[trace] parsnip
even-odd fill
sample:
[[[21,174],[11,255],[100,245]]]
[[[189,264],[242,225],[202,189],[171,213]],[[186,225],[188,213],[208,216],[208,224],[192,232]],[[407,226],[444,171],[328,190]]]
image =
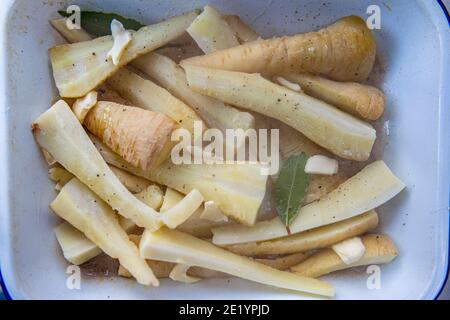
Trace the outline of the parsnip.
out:
[[[113,208],[126,217],[131,219],[138,225],[152,230],[156,230],[163,225],[158,213],[135,198],[120,182],[108,166],[91,141],[78,120],[64,101],[60,100],[37,119],[32,126],[35,138],[40,146],[45,149],[67,170],[73,174]]]
[[[228,24],[235,33],[239,40],[241,44],[257,40],[259,37],[259,35],[240,19],[240,17],[236,15],[225,15],[224,18]]]
[[[239,45],[239,43],[234,32],[218,11],[210,5],[205,6],[203,11],[192,23],[186,30],[196,42],[201,49],[206,53],[214,52],[218,50],[225,49]]]
[[[156,167],[168,158],[174,143],[171,139],[172,132],[178,128],[177,124],[171,119],[163,114],[157,113],[139,108],[118,104],[111,102],[99,101],[95,107],[88,113],[83,123],[86,128],[92,133],[97,136],[114,151],[124,158],[129,163],[144,170],[148,170]]]
[[[364,161],[369,158],[376,136],[376,131],[372,126],[321,101],[301,93],[290,90],[269,81],[257,74],[250,74],[197,67],[188,65],[185,69],[190,88],[198,92],[221,100],[227,103],[249,110],[254,111],[279,120],[291,126],[319,145],[343,158],[358,161]]]
[[[296,253],[272,259],[264,258],[257,258],[253,260],[257,262],[282,271],[289,269],[289,268],[302,262],[309,258],[313,253],[311,252],[303,252],[299,253]]]
[[[120,181],[129,191],[134,193],[138,193],[144,190],[151,185],[150,181],[147,180],[141,177],[139,177],[121,169],[117,168],[113,166],[110,166],[110,168]]]
[[[49,178],[57,183],[55,187],[55,189],[59,191],[64,185],[74,177],[70,172],[61,167],[54,167],[49,169]]]
[[[93,242],[97,245],[108,255],[119,260],[122,265],[126,267],[141,284],[148,285],[158,286],[159,282],[144,260],[139,256],[139,252],[137,248],[128,238],[127,234],[120,226],[118,222],[117,217],[111,208],[78,180],[74,178],[68,183],[63,188],[56,198],[50,205],[51,209],[59,216],[68,222],[82,232]]]
[[[176,264],[173,268],[169,275],[169,278],[175,281],[186,283],[193,283],[197,282],[202,279],[195,277],[190,276],[186,273],[190,267],[189,265],[181,264]]]
[[[242,164],[184,165],[174,165],[169,161],[167,161],[157,168],[150,171],[146,171],[133,167],[95,138],[91,136],[92,141],[106,161],[113,165],[136,175],[169,187],[185,194],[196,188],[203,196],[206,201],[213,201],[217,204],[224,214],[241,222],[248,225],[252,225],[255,221],[260,206],[265,194],[267,179],[268,177],[260,174],[261,166],[257,164],[246,163]]]
[[[166,210],[162,216],[165,224],[171,228],[175,228],[180,225],[188,219],[201,205],[203,201],[203,197],[199,191],[195,189],[193,189],[179,202],[169,209]]]
[[[54,231],[59,244],[63,252],[64,258],[71,263],[75,265],[79,265],[99,255],[102,251],[99,247],[87,238],[83,233],[79,231],[67,222],[64,222],[56,227]]]
[[[371,234],[361,238],[365,247],[365,252],[362,258],[353,264],[345,264],[333,250],[328,248],[320,251],[298,265],[291,268],[292,271],[298,274],[315,278],[337,271],[363,265],[382,264],[391,262],[397,255],[397,250],[393,242],[388,236]]]
[[[304,252],[310,250],[325,248],[346,239],[363,234],[368,231],[374,229],[378,224],[378,214],[373,210],[361,215],[335,223],[302,232],[289,236],[273,240],[258,242],[252,242],[227,246],[226,249],[235,253],[242,255],[253,256],[279,254],[289,254],[297,252]]]
[[[239,256],[215,246],[208,242],[174,230],[162,229],[153,233],[145,231],[140,242],[140,252],[142,257],[149,259],[153,259],[198,266],[230,274],[249,280],[282,288],[327,296],[334,296],[334,288],[329,284],[308,278],[304,277],[298,277],[290,273],[277,270],[256,262],[244,257]]]
[[[294,234],[354,217],[377,207],[391,199],[401,191],[405,186],[390,170],[383,161],[375,161],[367,166],[358,173],[346,181],[337,188],[322,199],[311,203],[300,208],[297,217],[290,226],[291,233]],[[213,242],[221,245],[243,243],[254,241],[260,241],[279,238],[287,235],[285,226],[277,216],[274,220],[260,222],[251,228],[240,226],[220,227],[212,230],[214,235]]]
[[[364,119],[373,120],[380,118],[384,111],[385,97],[383,93],[378,89],[372,86],[360,84],[355,82],[340,82],[334,81],[318,76],[303,74],[290,74],[285,76],[287,79],[300,85],[305,93],[338,107],[347,112]]]
[[[197,112],[210,128],[217,128],[223,131],[226,129],[240,128],[245,130],[254,127],[254,119],[252,115],[227,105],[220,101],[200,94],[193,91],[189,88],[184,70],[169,58],[154,53],[150,53],[139,58],[133,62],[133,66],[150,76],[150,77],[169,90],[173,95],[182,100],[193,108]]]
[[[290,37],[285,37],[254,41],[240,46],[211,53],[205,56],[194,57],[181,61],[182,66],[192,65],[225,70],[253,73],[262,73],[272,75],[307,72],[315,74],[321,74],[338,81],[364,81],[371,71],[374,63],[376,52],[376,46],[374,38],[363,19],[355,16],[349,16],[341,19],[329,26],[316,32],[301,34]]]
[[[202,119],[188,106],[183,102],[171,95],[168,91],[163,88],[127,69],[121,69],[113,76],[108,80],[108,84],[134,105],[148,110],[165,114],[176,122],[182,127],[193,133],[195,121],[202,122]]]
[[[120,68],[139,56],[154,50],[160,47],[183,34],[185,30],[192,22],[198,14],[196,11],[172,18],[154,25],[144,27],[134,33],[131,42],[121,58],[119,63],[116,65],[106,57],[113,44],[112,36],[105,36],[89,41],[79,43],[62,45],[57,46],[50,49],[49,53],[53,69],[54,78],[61,97],[79,97],[83,96],[98,86]]]
[[[150,185],[140,192],[136,194],[135,195],[137,199],[146,204],[152,208],[156,210],[159,210],[162,204],[163,200],[163,193],[160,187],[159,187],[155,185]]]

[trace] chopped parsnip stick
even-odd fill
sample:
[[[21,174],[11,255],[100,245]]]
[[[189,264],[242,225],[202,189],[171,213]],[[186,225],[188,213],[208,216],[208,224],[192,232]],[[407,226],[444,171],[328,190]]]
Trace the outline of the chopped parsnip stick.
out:
[[[55,187],[56,190],[60,191],[63,186],[74,177],[70,172],[61,167],[54,167],[49,169],[49,178],[57,183]]]
[[[304,74],[290,74],[285,76],[289,80],[299,84],[307,94],[320,99],[333,105],[340,108],[345,111],[362,118],[372,120],[376,120],[384,113],[385,96],[380,90],[374,87],[353,82],[345,82],[347,83],[333,81],[319,76]]]
[[[104,158],[106,162],[136,175],[169,187],[185,194],[194,189],[196,189],[202,194],[206,201],[214,201],[219,207],[224,214],[248,225],[254,224],[260,206],[265,194],[267,180],[267,176],[260,175],[261,166],[257,164],[246,163],[242,164],[184,165],[175,165],[167,161],[157,168],[150,171],[144,171],[134,167],[129,164],[93,136],[91,136],[92,141]]]
[[[291,73],[309,72],[315,74],[322,74],[339,81],[364,81],[371,71],[375,60],[376,50],[376,44],[373,36],[363,19],[355,16],[343,18],[331,25],[319,31],[287,37],[275,38],[250,42],[236,47],[218,51],[202,56],[190,58],[180,62],[181,66],[193,65],[216,69],[254,73],[261,73],[273,75],[281,75]]]
[[[163,114],[158,113],[146,110],[140,108],[127,106],[111,102],[99,101],[95,107],[88,113],[83,124],[88,130],[99,138],[114,151],[124,158],[129,163],[144,170],[155,168],[168,158],[174,143],[171,139],[172,132],[177,129],[178,125],[171,119]]]
[[[383,161],[375,161],[367,166],[358,173],[346,181],[337,188],[322,199],[301,207],[297,217],[290,226],[291,233],[294,234],[354,217],[379,206],[388,201],[400,192],[405,186],[390,170]],[[277,216],[274,220],[260,222],[251,228],[240,226],[220,227],[212,230],[214,235],[213,242],[221,245],[241,243],[274,239],[287,236],[286,227]]]
[[[291,126],[319,145],[327,149],[342,158],[359,161],[364,161],[369,158],[376,136],[376,131],[372,126],[321,101],[299,92],[295,92],[273,83],[257,74],[250,74],[205,68],[193,66],[185,66],[186,74],[190,88],[198,92],[221,100],[227,103],[260,113],[279,120]]]
[[[238,15],[225,15],[224,18],[228,24],[235,33],[241,43],[245,43],[257,40],[260,36],[246,24],[242,21]]]
[[[180,225],[188,219],[201,205],[203,201],[203,197],[199,191],[195,189],[193,189],[179,202],[171,208],[166,210],[161,216],[161,217],[165,224],[171,228],[175,228]]]
[[[180,263],[175,265],[169,275],[169,278],[175,281],[177,281],[185,283],[193,283],[197,282],[202,279],[195,277],[190,276],[186,273],[190,267],[189,265],[181,264]]]
[[[75,228],[68,222],[64,222],[56,227],[54,231],[59,244],[63,252],[64,258],[71,263],[75,265],[79,265],[99,255],[102,251],[99,247],[87,238],[83,233],[79,231]]]
[[[118,222],[117,217],[111,208],[78,180],[74,178],[68,183],[63,188],[56,198],[50,205],[51,209],[59,216],[68,222],[82,232],[93,242],[97,245],[108,255],[119,260],[122,265],[126,267],[141,284],[148,285],[158,286],[159,282],[144,260],[140,257],[139,252],[135,244],[130,241],[126,233],[120,226]]]
[[[330,285],[324,282],[313,281],[313,279],[304,277],[297,277],[291,273],[280,271],[254,261],[248,258],[237,255],[215,246],[208,242],[178,231],[165,229],[162,229],[152,233],[146,230],[143,235],[140,244],[140,250],[141,256],[145,258],[192,265],[198,266],[226,273],[249,280],[281,288],[328,296],[334,296],[334,288]]]
[[[110,168],[120,181],[130,192],[134,193],[138,193],[144,190],[149,186],[151,185],[151,182],[141,177],[131,174],[128,172],[113,166],[110,166]]]
[[[130,43],[132,39],[132,32],[126,30],[121,22],[115,19],[113,19],[110,25],[112,37],[113,37],[113,46],[107,54],[107,58],[112,60],[114,65],[119,65],[119,61]]]
[[[308,258],[312,255],[312,252],[302,252],[300,253],[296,253],[281,257],[280,257],[273,259],[265,259],[259,258],[253,259],[257,262],[271,267],[275,269],[281,270],[283,271],[289,269],[289,268],[302,262]]]
[[[80,97],[85,95],[99,85],[120,68],[139,56],[152,51],[179,37],[192,22],[198,14],[194,12],[175,17],[154,25],[144,27],[134,33],[130,44],[117,65],[115,65],[106,57],[113,44],[113,40],[112,36],[105,36],[93,40],[72,44],[60,45],[50,49],[49,53],[53,69],[54,78],[61,97]]]
[[[334,251],[330,248],[324,249],[315,254],[298,265],[291,268],[292,271],[298,274],[315,278],[337,271],[359,266],[377,264],[383,264],[391,262],[398,255],[396,247],[392,241],[388,236],[371,234],[361,238],[365,247],[365,252],[362,258],[356,262],[349,265],[344,263]]]
[[[173,207],[183,199],[184,195],[168,187],[165,193],[163,198],[163,202],[160,209],[160,212],[164,212]]]
[[[252,242],[227,246],[226,249],[233,252],[241,255],[254,256],[278,254],[289,254],[297,252],[301,252],[328,247],[345,239],[363,234],[370,230],[374,229],[378,224],[378,214],[373,210],[366,213],[342,221],[306,231],[293,235],[278,239],[260,242]]]
[[[97,100],[98,94],[96,91],[92,91],[82,98],[77,99],[72,106],[72,109],[76,116],[80,122],[81,123],[83,123],[85,118],[91,109],[97,104]]]
[[[35,138],[40,146],[45,149],[67,170],[73,174],[110,205],[113,209],[117,210],[124,216],[131,219],[139,226],[154,230],[160,228],[163,224],[157,212],[134,197],[120,182],[108,166],[89,138],[78,120],[64,101],[60,100],[33,122],[32,128]]]
[[[135,195],[137,199],[138,199],[152,208],[156,210],[159,210],[162,204],[163,200],[163,193],[161,189],[161,188],[156,185],[151,185]]]
[[[171,95],[168,91],[149,80],[143,78],[127,69],[121,69],[112,77],[108,80],[108,84],[110,85],[134,105],[149,110],[165,114],[176,122],[182,127],[193,133],[195,121],[202,121],[200,117],[188,106],[185,103]]]
[[[240,45],[233,30],[223,18],[221,14],[214,8],[209,5],[205,6],[203,11],[192,23],[186,30],[196,42],[203,51],[205,53],[210,53],[218,50],[225,49]]]
[[[193,108],[202,118],[210,128],[217,128],[223,131],[226,129],[240,128],[245,130],[254,127],[254,117],[248,113],[227,105],[220,101],[200,94],[193,91],[189,88],[184,70],[169,58],[154,53],[150,53],[139,58],[133,62],[133,66],[150,76],[150,77],[169,90],[173,95],[182,100]]]
[[[116,90],[133,105],[152,111],[162,113],[170,117],[181,126],[193,133],[194,121],[202,121],[192,109],[184,103],[171,95],[168,91],[149,80],[145,79],[125,68],[121,68],[112,77],[108,79],[108,84]],[[84,30],[71,30],[67,29],[64,18],[51,21],[53,27],[70,42],[75,42],[84,41],[91,38]],[[105,100],[103,96],[101,100],[111,101],[122,104],[127,104],[117,99],[118,95],[110,93],[107,89],[108,94]]]

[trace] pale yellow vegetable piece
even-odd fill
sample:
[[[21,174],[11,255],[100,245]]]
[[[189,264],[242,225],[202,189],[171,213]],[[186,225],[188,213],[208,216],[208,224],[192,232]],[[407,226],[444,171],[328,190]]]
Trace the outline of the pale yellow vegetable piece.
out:
[[[164,212],[173,207],[182,200],[184,196],[183,194],[168,187],[165,193],[163,198],[163,202],[160,209],[160,212]]]
[[[330,285],[324,282],[313,281],[313,279],[304,277],[298,277],[288,272],[283,272],[255,262],[248,258],[237,255],[215,246],[208,242],[178,231],[165,229],[162,229],[152,233],[145,230],[140,243],[140,250],[141,256],[150,259],[161,260],[170,262],[181,263],[202,267],[226,273],[249,280],[281,288],[328,296],[334,296],[334,288]]]
[[[202,122],[202,119],[190,107],[180,100],[175,97],[165,89],[155,84],[151,81],[143,78],[127,69],[121,69],[113,76],[108,81],[109,86],[110,85],[134,105],[148,110],[165,114],[176,122],[182,127],[193,133],[195,121]]]
[[[99,247],[87,238],[83,233],[79,231],[67,222],[64,222],[56,227],[54,231],[59,244],[63,252],[64,258],[71,263],[75,265],[79,265],[93,258],[101,253],[102,251]]]
[[[179,126],[171,119],[163,114],[139,108],[106,101],[99,101],[96,105],[87,115],[83,124],[88,130],[99,138],[114,151],[131,164],[144,170],[149,170],[158,166],[169,157],[171,149],[175,143],[171,138],[172,134]]]
[[[198,16],[186,30],[196,42],[203,51],[205,53],[210,53],[218,50],[225,49],[240,45],[233,30],[223,18],[221,14],[216,9],[208,5],[204,7],[204,8],[202,13]]]
[[[54,167],[49,169],[49,178],[57,183],[55,187],[56,190],[60,191],[63,186],[74,177],[73,174],[72,174],[63,168],[61,167]]]
[[[252,242],[232,245],[224,247],[228,250],[241,255],[252,256],[283,254],[289,254],[324,248],[351,237],[357,236],[365,233],[377,227],[379,221],[377,213],[373,210],[368,212],[345,220],[295,234],[290,236],[272,240],[257,242]]]
[[[109,166],[111,170],[117,177],[120,181],[130,192],[134,193],[138,193],[144,190],[151,185],[151,182],[146,179],[137,176],[130,173],[126,171],[110,165],[111,166]]]
[[[228,24],[235,33],[241,43],[245,43],[257,40],[259,37],[260,39],[259,35],[240,19],[240,17],[236,15],[225,15],[224,18]]]
[[[121,22],[115,19],[113,19],[110,26],[111,30],[111,34],[113,38],[113,46],[107,54],[107,58],[111,59],[114,65],[119,65],[119,61],[132,39],[132,36],[131,32],[126,30]]]
[[[162,204],[163,200],[163,193],[161,189],[161,188],[156,185],[150,185],[140,192],[136,194],[135,195],[137,199],[138,199],[152,208],[156,210],[159,210]]]
[[[195,277],[190,276],[186,273],[190,267],[189,265],[183,264],[176,264],[173,268],[169,275],[169,278],[175,281],[177,281],[185,283],[193,283],[197,282],[202,279]]]
[[[364,20],[355,16],[343,18],[331,25],[318,31],[289,37],[284,37],[253,41],[239,46],[214,52],[204,56],[190,58],[182,61],[181,66],[193,65],[224,70],[280,75],[291,73],[309,72],[315,74],[322,74],[332,79],[340,81],[364,81],[371,71],[375,60],[376,50],[376,44],[372,32],[368,29]]]
[[[225,102],[251,111],[258,112],[281,121],[294,128],[319,145],[343,158],[358,161],[364,161],[369,158],[376,136],[376,130],[368,124],[331,106],[324,102],[301,93],[290,90],[269,81],[257,74],[250,74],[198,67],[188,65],[185,69],[190,88],[198,92],[221,100]]]
[[[122,169],[155,182],[161,185],[165,185],[182,193],[185,194],[196,188],[202,195],[206,201],[214,201],[224,214],[241,222],[248,225],[254,224],[266,190],[267,176],[261,175],[261,166],[257,164],[247,163],[242,164],[184,165],[175,165],[167,161],[157,168],[147,172],[134,167],[127,163],[119,156],[113,152],[92,135],[91,138],[106,162]]]
[[[200,207],[203,202],[203,197],[199,191],[195,189],[193,189],[179,202],[169,209],[166,210],[161,216],[162,219],[167,226],[173,229],[180,225],[184,222]]]
[[[83,123],[86,116],[89,112],[97,103],[98,93],[95,91],[91,91],[85,96],[76,100],[72,106],[72,111],[73,111],[80,122],[81,123]]]
[[[200,215],[200,219],[208,220],[214,222],[228,222],[228,218],[222,213],[218,207],[214,202],[215,201],[207,201],[204,203],[204,207],[202,212]]]
[[[103,82],[121,67],[138,57],[160,47],[183,34],[186,28],[190,25],[197,15],[197,12],[192,12],[166,20],[154,25],[146,26],[135,32],[131,42],[117,65],[115,65],[106,57],[113,44],[113,40],[112,36],[105,36],[89,41],[72,44],[61,45],[54,47],[49,50],[50,59],[52,64],[54,78],[61,97],[80,97],[85,95]]]
[[[184,70],[169,58],[155,53],[149,53],[137,59],[133,62],[133,66],[145,73],[168,90],[175,96],[189,105],[197,112],[210,128],[217,128],[223,131],[227,129],[235,129],[239,128],[245,130],[254,127],[254,118],[250,113],[241,111],[233,107],[227,105],[220,101],[195,92],[189,88]]]
[[[335,175],[338,171],[338,160],[330,158],[323,155],[315,155],[308,158],[305,167],[305,173],[311,174],[328,175]]]
[[[56,198],[50,205],[51,209],[59,216],[68,222],[86,235],[86,237],[97,245],[108,255],[116,259],[131,272],[138,282],[144,285],[149,285],[158,286],[159,282],[144,260],[139,254],[138,248],[129,239],[125,231],[120,227],[116,215],[110,207],[78,180],[74,178],[68,183],[63,188]]]
[[[131,219],[138,225],[154,231],[163,225],[157,212],[138,200],[124,187],[108,166],[69,107],[64,101],[60,100],[35,120],[32,126],[35,138],[39,145],[50,153],[63,167],[74,175],[114,209],[118,211],[124,216]]]
[[[358,266],[369,265],[385,264],[390,262],[398,255],[396,246],[388,236],[372,234],[361,237],[365,248],[365,251],[363,257],[353,264],[347,265],[341,259],[332,249],[328,248],[320,251],[298,265],[291,268],[292,271],[298,274],[316,278],[333,272]]]
[[[300,208],[297,217],[290,226],[291,233],[294,234],[347,219],[373,209],[383,204],[388,201],[400,192],[405,186],[390,170],[383,161],[379,160],[368,165],[358,173],[346,181],[337,188],[322,199],[311,203]],[[213,243],[223,245],[268,240],[287,236],[285,225],[277,217],[269,221],[260,222],[251,228],[243,226],[226,226],[213,229]]]
[[[372,120],[376,120],[381,117],[384,111],[385,101],[385,96],[380,90],[372,86],[360,84],[355,82],[340,82],[334,81],[318,76],[303,74],[290,74],[284,76],[291,81],[299,84],[307,94],[322,100],[340,108],[345,111],[362,118]]]
[[[298,264],[309,258],[313,253],[311,252],[302,252],[300,253],[295,253],[280,257],[275,258],[273,259],[263,258],[259,258],[253,259],[257,262],[271,267],[275,269],[281,270],[283,271],[288,269],[293,266]]]

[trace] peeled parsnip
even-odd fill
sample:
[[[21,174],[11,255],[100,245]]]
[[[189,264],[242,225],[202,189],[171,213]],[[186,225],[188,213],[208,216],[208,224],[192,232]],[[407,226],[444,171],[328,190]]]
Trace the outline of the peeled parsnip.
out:
[[[396,246],[388,236],[382,235],[371,234],[361,237],[365,248],[365,252],[362,258],[351,264],[345,264],[337,254],[331,248],[324,249],[313,255],[296,266],[291,267],[291,271],[298,274],[316,278],[333,272],[358,266],[369,265],[375,265],[389,263],[398,255]]]
[[[169,187],[185,194],[196,188],[203,196],[206,201],[214,201],[225,215],[247,225],[251,225],[255,223],[258,211],[266,192],[267,176],[261,175],[261,166],[257,164],[246,163],[242,164],[217,164],[209,165],[205,164],[199,165],[194,164],[188,165],[175,165],[168,161],[165,162],[159,167],[149,171],[144,171],[129,164],[103,144],[100,140],[93,136],[91,136],[92,141],[104,158],[106,162],[136,175]]]
[[[144,170],[148,170],[156,167],[168,158],[174,143],[171,139],[171,133],[179,127],[172,119],[162,114],[134,107],[119,104],[111,102],[99,101],[96,106],[89,111],[83,123],[86,128],[92,133],[97,136],[114,151],[124,158],[129,163]]]
[[[183,34],[185,30],[192,22],[198,14],[197,12],[192,12],[166,20],[157,24],[144,27],[133,34],[131,42],[117,65],[107,58],[107,54],[113,46],[113,40],[112,36],[106,36],[78,43],[55,46],[49,50],[50,59],[52,64],[55,81],[61,97],[80,97],[85,95],[103,82],[121,67],[127,64],[134,59],[144,54],[152,51],[160,47]]]
[[[289,236],[277,239],[259,242],[252,242],[227,246],[226,249],[235,253],[242,255],[253,256],[279,254],[288,254],[324,248],[349,238],[363,234],[368,231],[374,229],[378,224],[378,214],[373,210],[346,220],[302,232]]]
[[[335,106],[358,117],[370,120],[377,120],[384,113],[385,98],[384,94],[378,89],[374,87],[353,82],[340,82],[334,81],[318,76],[303,74],[289,74],[284,77],[300,85],[303,91],[307,94],[322,100]]]
[[[201,267],[226,273],[245,279],[281,288],[328,296],[334,296],[334,289],[330,284],[305,277],[296,276],[292,273],[280,271],[254,261],[248,258],[237,255],[215,246],[208,242],[178,231],[172,230],[162,229],[153,233],[146,230],[142,236],[139,248],[142,258],[158,260],[177,263],[184,263],[189,265]]]
[[[260,36],[246,24],[244,23],[238,15],[225,15],[224,18],[228,24],[235,33],[241,43],[245,43],[257,40]]]
[[[316,32],[295,35],[295,36],[253,41],[233,48],[217,51],[204,56],[194,57],[181,61],[182,66],[192,65],[210,68],[251,73],[261,73],[273,75],[308,72],[314,74],[321,74],[338,81],[364,81],[371,71],[375,60],[376,46],[374,38],[363,19],[355,16],[349,16],[341,19],[329,26]]]
[[[295,92],[273,83],[259,75],[205,68],[196,66],[186,65],[185,70],[190,88],[198,92],[248,110],[258,112],[281,121],[299,131],[314,142],[342,158],[359,161],[364,161],[369,158],[376,136],[376,131],[372,126],[321,101],[299,92]]]
[[[227,129],[240,128],[245,130],[254,127],[254,118],[250,113],[241,111],[225,104],[221,101],[202,95],[190,89],[187,82],[184,70],[172,60],[170,58],[154,53],[149,53],[137,59],[133,62],[133,66],[142,71],[168,90],[175,96],[191,106],[197,112],[210,128],[217,128],[223,131]]]
[[[114,209],[120,212],[120,214],[132,220],[139,226],[154,230],[160,228],[163,224],[158,213],[134,197],[121,183],[108,166],[89,138],[87,134],[69,107],[64,101],[60,100],[34,121],[32,128],[35,138],[39,145],[50,153],[63,167],[74,175]]]
[[[93,242],[108,255],[115,258],[131,272],[138,282],[144,285],[149,285],[158,286],[159,282],[144,260],[140,257],[138,249],[133,242],[130,241],[125,231],[120,227],[116,215],[110,207],[78,180],[75,178],[68,182],[63,188],[56,198],[50,205],[51,209],[59,216],[85,234],[87,238]]]
[[[289,227],[292,234],[293,234],[338,222],[356,216],[373,209],[381,205],[389,200],[399,193],[405,186],[390,170],[383,161],[375,161],[367,166],[358,173],[346,181],[337,188],[320,200],[311,203],[300,208],[298,215]],[[285,226],[278,217],[271,220],[260,222],[251,228],[243,226],[226,226],[213,229],[213,243],[221,245],[233,244],[274,239],[284,237],[288,235]]]

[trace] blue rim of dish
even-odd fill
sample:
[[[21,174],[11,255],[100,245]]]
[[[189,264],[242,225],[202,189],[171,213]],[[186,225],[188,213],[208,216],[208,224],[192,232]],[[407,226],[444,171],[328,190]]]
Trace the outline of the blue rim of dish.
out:
[[[0,268],[0,286],[3,292],[4,298],[7,300],[13,300],[7,289],[6,284],[4,280]],[[447,269],[445,277],[441,287],[436,296],[434,299],[440,298],[439,297],[444,289],[446,284],[448,280],[449,275],[448,260],[447,262]],[[450,14],[442,0],[437,0],[438,3],[445,15],[450,27]],[[449,235],[449,244],[450,242],[450,233]],[[0,301],[2,297],[0,292]],[[449,208],[450,206],[450,201],[449,203]],[[449,209],[449,213],[450,215],[450,211]]]

